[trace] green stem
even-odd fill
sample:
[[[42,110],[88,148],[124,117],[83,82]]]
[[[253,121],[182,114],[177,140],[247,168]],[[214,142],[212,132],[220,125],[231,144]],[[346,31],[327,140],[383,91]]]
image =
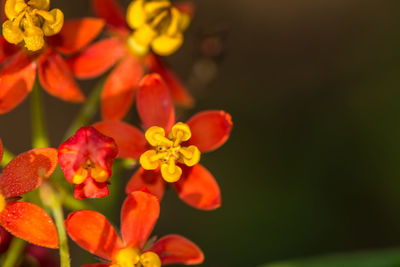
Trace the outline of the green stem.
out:
[[[85,103],[82,107],[74,121],[72,122],[65,135],[63,139],[64,140],[68,139],[70,137],[81,127],[86,125],[90,123],[92,118],[96,115],[100,101],[100,97],[103,87],[105,79],[103,77],[96,85],[87,99]]]
[[[9,151],[3,147],[3,156],[1,161],[0,164],[1,167],[5,167],[15,156]]]
[[[14,237],[12,240],[2,266],[5,267],[13,267],[18,266],[18,263],[21,259],[21,255],[25,249],[26,243],[24,240],[17,238]]]
[[[31,99],[31,112],[32,134],[32,145],[34,148],[47,147],[49,146],[49,143],[46,130],[46,124],[45,126],[43,107],[42,102],[41,89],[39,84],[37,80],[34,85],[33,89],[30,95]]]

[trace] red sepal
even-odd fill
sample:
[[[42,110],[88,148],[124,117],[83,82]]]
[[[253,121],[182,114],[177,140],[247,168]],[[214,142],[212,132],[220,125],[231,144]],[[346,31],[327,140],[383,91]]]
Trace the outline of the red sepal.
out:
[[[75,199],[96,198],[102,198],[108,196],[109,194],[108,184],[104,182],[99,183],[89,177],[81,184],[75,186],[74,195]]]

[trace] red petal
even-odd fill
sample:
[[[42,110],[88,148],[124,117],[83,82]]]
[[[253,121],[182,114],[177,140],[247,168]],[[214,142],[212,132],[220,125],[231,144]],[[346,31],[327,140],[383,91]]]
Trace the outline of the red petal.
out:
[[[153,126],[157,126],[165,128],[168,132],[172,126],[175,121],[175,113],[171,98],[166,85],[158,74],[151,74],[145,76],[140,83],[137,94],[137,109],[140,117],[142,121],[146,128]]]
[[[156,196],[160,200],[162,199],[165,189],[166,184],[161,176],[160,171],[156,170],[157,171],[149,170],[144,170],[143,168],[139,168],[134,174],[131,178],[126,187],[126,193],[128,194],[132,192],[142,190],[145,188],[152,194]]]
[[[233,124],[231,120],[231,115],[223,111],[215,110],[207,111],[201,112],[197,114],[190,119],[187,122],[191,129],[192,135],[188,143],[192,144],[197,146],[201,152],[206,152],[211,151],[216,149],[225,143],[229,137]]]
[[[38,71],[40,83],[47,92],[52,95],[65,101],[74,102],[82,102],[85,98],[83,94],[74,80],[73,75],[70,70],[68,66],[62,57],[56,52],[53,50],[49,49],[40,55],[37,61],[38,63]]]
[[[31,243],[42,246],[52,248],[58,248],[58,237],[56,228],[50,216],[41,208],[31,203],[10,201],[7,204],[5,209],[0,214],[0,223],[3,227],[14,235]]]
[[[204,255],[200,248],[195,244],[191,241],[181,236],[172,234],[164,237],[154,243],[148,250],[152,251],[158,254],[161,260],[163,265],[170,264],[181,264],[190,265],[199,264],[204,261]]]
[[[140,80],[143,75],[143,71],[141,63],[137,59],[132,56],[127,56],[111,73],[107,78],[101,97],[101,109],[103,118],[107,120],[119,120],[123,118],[129,110],[132,105],[136,88]]]
[[[149,68],[149,72],[157,73],[160,75],[167,85],[172,98],[176,104],[181,105],[187,107],[191,107],[194,103],[194,99],[190,94],[187,89],[178,78],[175,73],[168,68],[162,61],[160,58],[155,55],[151,54],[146,58],[146,62]]]
[[[3,170],[3,172],[0,177],[0,190],[4,197],[8,198],[22,195],[35,189],[41,184],[41,177],[45,177],[48,178],[54,171],[58,163],[57,154],[57,150],[52,148],[38,148],[23,153],[14,158]]]
[[[114,65],[118,59],[120,59],[125,53],[125,47],[119,38],[114,37],[99,41],[90,46],[80,54],[67,60],[67,62],[76,77],[83,79],[92,78],[96,77],[102,74]]]
[[[159,202],[155,196],[141,191],[137,191],[130,194],[124,202],[121,212],[121,231],[126,246],[131,247],[135,247],[142,249],[146,242],[158,218],[160,209]]]
[[[81,184],[75,186],[74,195],[75,199],[96,198],[101,198],[105,197],[109,195],[109,190],[107,184],[108,183],[102,182],[100,183],[89,177]]]
[[[15,53],[17,52],[19,47],[13,44],[8,43],[4,38],[5,37],[0,36],[0,64],[1,64],[9,58]]]
[[[219,187],[215,179],[209,171],[205,168],[199,164],[192,167],[182,167],[183,171],[182,177],[178,182],[174,183],[175,188],[177,191],[179,196],[184,202],[193,207],[198,209],[205,210],[212,210],[218,208],[221,204],[221,196]]]
[[[23,101],[27,95],[32,89],[35,80],[36,72],[36,64],[24,51],[20,51],[8,60],[1,70],[0,73],[0,114],[2,114],[10,111]]]
[[[56,49],[62,53],[67,54],[72,54],[77,52],[89,44],[101,31],[104,25],[104,20],[96,18],[84,18],[82,19],[74,19],[65,21],[61,31],[57,34],[48,38],[48,40]]]
[[[94,129],[95,128],[103,134],[112,137],[116,143],[118,147],[119,152],[118,157],[123,158],[128,158],[139,159],[141,154],[148,150],[149,146],[146,140],[142,131],[131,125],[121,121],[103,121],[93,124]]]
[[[74,240],[78,245],[92,253],[102,258],[110,260],[114,251],[121,249],[123,245],[121,240],[113,227],[103,215],[97,212],[88,210],[81,210],[69,214],[65,222],[67,231],[72,240]]]
[[[125,17],[125,13],[123,9],[116,0],[92,0],[92,4],[94,12],[98,17],[103,18],[110,27],[114,30],[125,32],[126,31],[130,31],[126,23]]]

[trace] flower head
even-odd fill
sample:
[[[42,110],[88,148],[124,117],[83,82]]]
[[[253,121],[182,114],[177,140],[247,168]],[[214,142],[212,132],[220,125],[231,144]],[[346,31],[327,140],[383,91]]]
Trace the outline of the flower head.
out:
[[[44,36],[51,36],[60,32],[64,22],[64,16],[61,10],[57,9],[49,10],[50,0],[31,0],[27,1],[23,0],[6,0],[5,7],[5,13],[8,19],[8,20],[3,23],[3,35],[6,40],[11,43],[16,44],[23,42],[28,50],[35,51],[42,49],[45,45]]]
[[[34,204],[20,201],[15,201],[16,198],[37,188],[41,183],[43,178],[49,178],[57,166],[57,150],[52,148],[38,148],[20,154],[7,164],[0,175],[0,225],[12,234],[31,243],[51,248],[58,248],[58,237],[55,225],[49,215],[42,209]],[[0,141],[0,162],[2,153],[1,139]]]
[[[204,260],[204,256],[202,252],[194,243],[183,237],[178,235],[168,235],[160,239],[153,244],[146,244],[153,228],[158,218],[160,209],[159,202],[155,196],[145,192],[137,191],[129,195],[124,202],[121,212],[121,228],[122,240],[108,221],[103,215],[94,211],[86,210],[77,211],[70,214],[66,220],[66,229],[70,237],[79,245],[93,254],[102,258],[108,261],[103,266],[122,267],[134,267],[138,266],[149,267],[159,267],[165,264],[199,264]]]
[[[63,143],[59,149],[59,162],[67,180],[76,185],[74,194],[76,198],[80,199],[87,198],[95,198],[104,197],[109,194],[107,183],[111,175],[111,169],[114,159],[117,155],[118,151],[117,147],[113,139],[102,134],[92,127],[81,127],[74,135]]]

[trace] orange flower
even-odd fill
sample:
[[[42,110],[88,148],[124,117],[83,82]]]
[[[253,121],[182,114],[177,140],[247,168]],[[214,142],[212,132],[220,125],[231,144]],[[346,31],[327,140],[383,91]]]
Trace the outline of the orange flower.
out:
[[[101,110],[103,118],[109,120],[119,120],[123,118],[129,110],[133,103],[138,83],[146,71],[159,73],[165,81],[173,98],[176,103],[185,106],[191,106],[193,103],[193,99],[187,90],[177,77],[162,61],[159,57],[152,53],[149,53],[145,56],[139,56],[132,51],[129,47],[129,38],[132,31],[127,25],[122,7],[118,4],[116,0],[92,0],[95,13],[106,21],[111,37],[100,41],[90,46],[82,53],[72,58],[67,61],[76,76],[83,79],[97,77],[115,65],[115,67],[107,78],[104,87],[101,97]],[[178,4],[174,6],[181,12],[189,15],[193,12],[191,4]]]
[[[107,184],[111,176],[113,160],[117,156],[118,150],[116,145],[113,139],[102,134],[92,127],[81,127],[77,132],[60,146],[58,154],[60,165],[68,181],[76,185],[74,193],[75,198],[79,199],[90,198],[99,198],[107,196],[109,192]]]
[[[4,37],[0,37],[0,63],[2,66],[0,72],[0,115],[10,111],[23,101],[31,90],[35,81],[37,70],[39,80],[43,88],[50,94],[65,101],[72,102],[82,102],[85,98],[83,94],[73,78],[73,74],[60,54],[71,55],[79,51],[83,48],[95,38],[104,26],[103,20],[95,18],[86,18],[82,19],[66,21],[58,34],[46,38],[47,42],[42,49],[35,52],[29,51],[21,45],[16,45],[10,44],[5,41]],[[11,32],[15,28],[10,26],[9,31]],[[17,26],[14,31],[20,31]]]
[[[9,163],[5,167],[0,175],[0,225],[12,234],[31,243],[42,246],[52,248],[58,248],[58,237],[56,228],[50,216],[42,209],[35,204],[20,201],[16,201],[20,195],[27,193],[39,187],[42,181],[42,177],[49,178],[57,166],[57,150],[52,148],[38,148],[20,154]],[[2,154],[2,144],[0,139],[0,162]]]
[[[166,182],[172,183],[180,198],[188,204],[198,209],[209,210],[219,207],[221,202],[219,186],[210,172],[197,162],[200,160],[200,153],[208,152],[216,149],[226,142],[229,137],[232,127],[231,117],[228,113],[218,110],[213,110],[201,112],[192,117],[185,123],[175,123],[175,114],[171,98],[166,86],[158,74],[145,75],[138,88],[137,109],[140,117],[147,131],[144,135],[140,130],[126,123],[118,121],[103,121],[92,125],[104,134],[113,137],[119,148],[119,157],[139,159],[142,167],[134,174],[126,188],[127,193],[145,188],[161,199],[165,189]]]
[[[65,222],[67,231],[70,237],[79,245],[93,254],[107,261],[106,263],[84,265],[87,267],[104,267],[108,266],[117,267],[132,267],[139,266],[158,267],[165,264],[183,264],[190,265],[203,263],[204,257],[202,252],[194,243],[183,237],[178,235],[168,235],[160,239],[153,244],[148,244],[149,248],[144,248],[159,215],[159,201],[153,195],[140,191],[136,191],[129,195],[124,202],[121,212],[121,227],[122,241],[113,227],[103,215],[97,212],[88,210],[83,210],[70,213]]]

